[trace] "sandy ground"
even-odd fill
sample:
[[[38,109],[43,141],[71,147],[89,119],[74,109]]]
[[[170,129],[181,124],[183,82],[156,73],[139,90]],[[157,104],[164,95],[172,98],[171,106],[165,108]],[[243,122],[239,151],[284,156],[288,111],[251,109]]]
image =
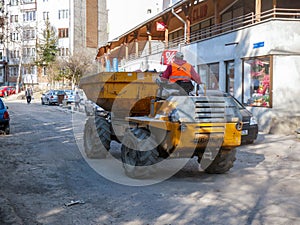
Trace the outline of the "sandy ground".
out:
[[[166,224],[178,225],[185,224],[283,224],[295,225],[300,224],[300,141],[294,135],[286,136],[260,134],[258,140],[252,145],[238,147],[237,160],[234,166],[228,173],[221,175],[210,175],[198,170],[198,166],[195,160],[190,160],[187,165],[173,176],[157,183],[145,180],[143,185],[131,185],[123,181],[128,179],[121,170],[112,171],[104,165],[109,165],[111,159],[89,161],[82,153],[82,125],[85,120],[85,114],[62,109],[57,106],[42,106],[39,99],[35,98],[32,104],[26,105],[25,100],[5,99],[11,115],[11,135],[0,135],[0,224],[34,224],[65,225],[80,224],[84,225],[121,224],[127,225]],[[79,199],[80,203],[69,206],[65,204]],[[113,144],[112,151],[118,152],[119,145]],[[115,179],[109,179],[112,174]]]

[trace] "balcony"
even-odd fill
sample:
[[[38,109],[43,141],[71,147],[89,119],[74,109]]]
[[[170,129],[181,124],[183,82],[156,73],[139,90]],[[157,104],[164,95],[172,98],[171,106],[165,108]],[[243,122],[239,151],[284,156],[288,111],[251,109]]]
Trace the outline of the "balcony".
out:
[[[179,45],[179,44],[183,45],[200,41],[224,34],[258,24],[259,23],[265,22],[276,19],[279,20],[287,20],[300,21],[300,9],[289,9],[275,8],[270,10],[262,12],[261,14],[257,15],[250,13],[230,20],[219,24],[213,25],[195,32],[191,33],[189,40],[186,43],[183,37],[181,37],[175,40],[170,40],[171,45],[173,45],[168,47],[175,47]]]
[[[142,41],[139,45],[139,51],[129,54],[125,60],[125,46],[121,45],[113,49],[110,53],[111,58],[117,57],[122,61],[122,65],[129,64],[138,59],[146,58],[150,56],[156,55],[160,55],[166,49],[175,49],[179,47],[177,46],[182,46],[203,41],[212,38],[230,33],[238,30],[243,29],[263,23],[274,20],[295,21],[300,21],[300,9],[289,9],[276,8],[269,10],[265,11],[259,14],[250,13],[227,21],[222,23],[213,25],[196,31],[191,33],[189,37],[185,40],[183,35],[175,39],[169,40],[167,48],[165,45],[164,41],[157,40],[147,41]],[[128,49],[135,49],[135,42],[127,43]]]

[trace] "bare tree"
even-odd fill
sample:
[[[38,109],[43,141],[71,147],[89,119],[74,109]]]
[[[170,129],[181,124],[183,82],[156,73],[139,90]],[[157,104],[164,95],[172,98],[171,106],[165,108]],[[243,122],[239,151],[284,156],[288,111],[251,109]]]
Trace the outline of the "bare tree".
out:
[[[74,54],[62,59],[62,66],[65,70],[65,74],[64,77],[72,82],[72,89],[74,89],[76,85],[78,85],[80,78],[85,75],[94,73],[96,70],[96,66],[95,62],[87,52],[83,49],[82,51],[77,50]]]

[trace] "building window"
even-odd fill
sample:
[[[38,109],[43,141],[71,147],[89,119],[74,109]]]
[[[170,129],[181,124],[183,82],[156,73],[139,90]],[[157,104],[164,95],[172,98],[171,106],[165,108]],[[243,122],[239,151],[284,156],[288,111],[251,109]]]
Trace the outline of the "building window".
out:
[[[58,18],[61,19],[67,19],[68,17],[68,11],[69,13],[68,9],[62,9],[64,10],[59,10],[58,13]]]
[[[210,64],[199,65],[198,68],[198,69],[202,82],[206,84],[207,89],[211,90],[212,89],[218,90],[219,88],[219,63],[214,63]]]
[[[24,30],[23,33],[23,39],[26,40],[30,40],[35,39],[35,30],[33,29],[27,29],[29,30]]]
[[[59,28],[58,31],[58,37],[61,38],[67,38],[68,36],[68,28]]]
[[[258,57],[243,60],[243,103],[244,103],[250,106],[271,107],[272,105],[271,100],[270,102],[271,96],[270,90],[271,82],[271,58],[270,56]]]
[[[9,76],[12,77],[16,77],[18,72],[18,67],[10,67],[9,70]]]
[[[10,21],[11,23],[15,23],[18,22],[18,15],[11,15],[10,17]]]
[[[45,67],[43,67],[42,70],[43,71],[42,74],[44,76],[48,75],[47,74],[47,68]]]
[[[206,20],[205,20],[192,26],[191,27],[191,41],[194,41],[209,37],[210,36],[212,35],[211,30],[211,26],[215,25],[214,24],[214,20],[212,19],[208,19]]]
[[[226,92],[232,94],[230,95],[234,95],[234,61],[229,61],[225,62],[226,64]]]
[[[13,41],[18,41],[19,39],[19,34],[15,32],[14,32],[10,34],[10,40]]]
[[[171,48],[173,46],[171,45],[176,45],[181,41],[182,41],[184,37],[184,33],[183,29],[179,29],[181,30],[178,30],[169,34],[169,44]]]
[[[28,11],[24,13],[23,15],[23,19],[24,23],[26,21],[35,21],[36,19],[36,11]]]
[[[11,51],[10,52],[10,57],[11,59],[15,59],[19,58],[19,50],[13,50]]]
[[[22,0],[23,4],[35,3],[36,0],[23,0],[23,2]]]
[[[43,20],[45,20],[49,19],[49,13],[50,12],[46,11],[44,12],[43,13]]]
[[[69,49],[67,48],[59,48],[58,53],[59,56],[68,56],[69,54]]]
[[[19,4],[19,0],[11,0],[10,3],[11,6],[17,6]]]

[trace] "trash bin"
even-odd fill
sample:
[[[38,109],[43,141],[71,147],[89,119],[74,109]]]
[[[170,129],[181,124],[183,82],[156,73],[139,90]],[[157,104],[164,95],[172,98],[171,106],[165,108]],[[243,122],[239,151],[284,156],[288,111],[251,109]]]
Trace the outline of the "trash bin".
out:
[[[57,95],[58,99],[58,103],[59,105],[62,104],[66,94],[65,93],[64,91],[58,91]]]

